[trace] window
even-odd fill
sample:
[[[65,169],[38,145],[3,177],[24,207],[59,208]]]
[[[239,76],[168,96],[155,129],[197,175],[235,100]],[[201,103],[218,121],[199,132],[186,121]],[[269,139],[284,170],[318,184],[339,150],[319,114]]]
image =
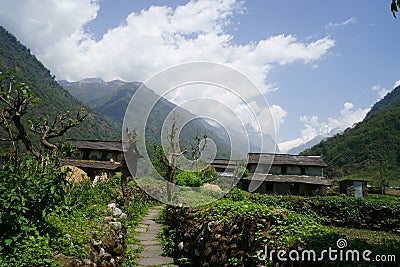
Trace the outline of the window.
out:
[[[300,168],[301,172],[301,175],[306,175],[306,169],[303,167]]]
[[[102,151],[101,154],[101,159],[103,160],[107,160],[108,152],[106,151]]]
[[[287,167],[286,166],[282,166],[281,169],[281,174],[282,174],[286,175],[287,173]]]

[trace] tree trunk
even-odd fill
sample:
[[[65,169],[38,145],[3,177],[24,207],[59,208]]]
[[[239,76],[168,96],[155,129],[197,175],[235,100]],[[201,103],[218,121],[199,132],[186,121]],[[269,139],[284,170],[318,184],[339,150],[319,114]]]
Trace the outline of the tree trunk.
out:
[[[35,148],[32,143],[27,134],[24,127],[21,122],[21,117],[17,116],[13,116],[12,120],[18,131],[19,135],[19,137],[22,141],[26,148],[28,152],[30,152],[34,155],[37,160],[40,160],[42,156],[41,155]]]

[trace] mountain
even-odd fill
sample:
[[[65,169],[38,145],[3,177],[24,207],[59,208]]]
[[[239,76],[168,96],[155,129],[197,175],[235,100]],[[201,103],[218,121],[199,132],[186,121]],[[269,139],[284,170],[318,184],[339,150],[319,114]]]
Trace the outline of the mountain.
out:
[[[144,86],[139,82],[125,82],[116,80],[107,82],[97,78],[90,78],[75,82],[60,81],[64,88],[72,94],[83,101],[100,114],[116,123],[121,129],[123,122],[125,113],[132,96],[136,93],[135,97],[140,98],[134,114],[130,117],[130,123],[134,129],[135,125],[139,125],[141,120],[146,117],[145,111],[155,103],[150,114],[148,113],[146,129],[146,141],[151,146],[154,142],[160,144],[161,142],[161,129],[165,120],[167,115],[174,109],[177,113],[179,118],[178,123],[187,119],[196,117],[188,111],[179,107],[158,95],[152,90]],[[206,133],[209,138],[213,139],[217,147],[217,157],[229,157],[230,153],[229,138],[227,134],[219,127],[212,125],[203,119],[196,119],[191,121],[183,128],[179,138],[181,142],[180,147],[190,150],[192,144],[196,135]],[[139,87],[140,91],[137,93]]]
[[[320,134],[308,141],[304,144],[302,144],[289,150],[287,153],[293,155],[297,155],[306,150],[318,144],[322,141],[339,133],[343,132],[343,130],[338,128],[334,128],[327,134]]]
[[[382,99],[375,104],[367,114],[366,117],[367,118],[378,112],[378,111],[382,111],[388,108],[390,108],[394,106],[399,105],[400,101],[400,90],[394,90],[389,93]]]
[[[400,180],[400,93],[400,86],[396,88],[383,99],[376,103],[363,121],[358,123],[353,127],[347,129],[343,132],[325,140],[301,154],[310,155],[321,155],[328,165],[325,174],[332,178],[346,177],[351,178],[364,178],[372,180],[372,184],[378,185],[382,179],[383,180],[393,186],[400,186]]]
[[[9,70],[16,72],[18,79],[26,83],[31,89],[42,101],[25,117],[25,121],[37,117],[47,117],[52,118],[68,111],[73,113],[77,111],[82,107],[86,109],[89,113],[87,119],[79,126],[67,132],[66,137],[82,139],[96,139],[101,140],[117,138],[119,133],[115,125],[92,110],[86,105],[72,96],[69,92],[59,85],[48,69],[32,54],[28,48],[23,45],[10,33],[4,28],[0,26],[0,71],[5,72]],[[30,133],[37,141],[37,136]]]
[[[88,78],[79,81],[73,82],[69,82],[65,80],[60,80],[59,83],[62,87],[71,93],[71,95],[85,103],[90,105],[89,101],[90,102],[96,101],[102,98],[113,90],[117,88],[122,85],[126,84],[126,82],[120,80],[116,80],[108,82],[106,82],[99,78]]]

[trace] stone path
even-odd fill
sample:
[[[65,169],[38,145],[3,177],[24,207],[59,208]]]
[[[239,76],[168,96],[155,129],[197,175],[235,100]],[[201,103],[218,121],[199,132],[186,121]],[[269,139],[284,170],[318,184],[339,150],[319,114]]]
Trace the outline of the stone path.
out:
[[[137,233],[135,237],[136,239],[140,240],[140,243],[143,247],[143,251],[138,255],[137,262],[138,266],[151,266],[178,267],[174,262],[173,258],[167,257],[163,255],[163,250],[159,240],[158,241],[157,236],[162,226],[161,224],[154,222],[158,214],[163,208],[163,206],[156,206],[150,208],[146,216],[144,217],[135,230]]]

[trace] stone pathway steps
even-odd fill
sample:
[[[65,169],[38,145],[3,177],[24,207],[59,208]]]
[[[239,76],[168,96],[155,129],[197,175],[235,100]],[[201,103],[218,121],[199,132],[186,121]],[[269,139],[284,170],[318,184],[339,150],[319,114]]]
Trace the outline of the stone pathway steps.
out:
[[[138,266],[151,266],[178,267],[174,262],[173,258],[163,256],[163,250],[159,240],[158,241],[157,236],[162,226],[161,224],[155,222],[158,213],[162,210],[164,206],[157,206],[149,208],[147,215],[143,217],[142,221],[140,222],[138,226],[135,230],[137,233],[135,237],[136,239],[140,240],[140,243],[143,247],[143,251],[138,255],[137,262]]]

